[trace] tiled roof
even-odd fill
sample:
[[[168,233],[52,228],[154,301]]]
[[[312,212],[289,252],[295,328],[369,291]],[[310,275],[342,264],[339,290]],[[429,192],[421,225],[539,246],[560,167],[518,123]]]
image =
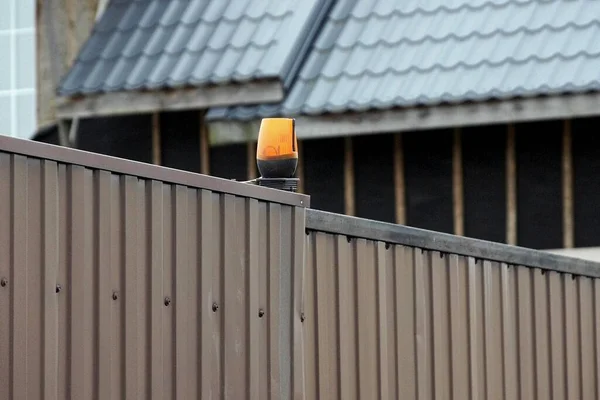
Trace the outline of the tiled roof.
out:
[[[320,15],[327,12],[321,0],[305,0],[300,3],[290,0],[112,0],[59,87],[59,94],[68,95],[139,89],[157,89],[239,82],[271,78],[280,79],[285,87],[297,75],[298,62],[303,59],[311,43],[305,39],[315,35]]]
[[[252,119],[265,116],[314,114],[457,102],[595,90],[600,89],[600,0],[338,0],[286,100],[282,104],[212,109],[209,113],[208,119]]]

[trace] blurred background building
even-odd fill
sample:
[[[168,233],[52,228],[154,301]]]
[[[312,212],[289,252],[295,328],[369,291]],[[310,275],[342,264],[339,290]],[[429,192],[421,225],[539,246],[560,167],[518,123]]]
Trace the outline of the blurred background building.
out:
[[[11,62],[8,84],[0,80],[0,100],[10,103],[10,128],[0,124],[0,129],[20,137],[34,136],[34,110],[21,107],[37,89],[37,140],[238,180],[255,177],[254,148],[260,119],[269,116],[296,117],[301,149],[298,174],[302,179],[302,191],[311,195],[314,208],[540,249],[565,249],[600,246],[600,181],[596,174],[600,167],[600,40],[600,1],[566,0],[337,0],[277,1],[255,0],[50,0],[38,1],[35,28],[22,28],[37,35],[37,86],[29,73],[21,96],[17,61]],[[8,23],[0,17],[0,40],[11,40],[10,55],[27,36],[20,33],[18,13],[11,12]],[[23,57],[23,72],[34,63]]]
[[[34,134],[36,127],[36,43],[35,0],[0,0],[0,133],[28,139]]]

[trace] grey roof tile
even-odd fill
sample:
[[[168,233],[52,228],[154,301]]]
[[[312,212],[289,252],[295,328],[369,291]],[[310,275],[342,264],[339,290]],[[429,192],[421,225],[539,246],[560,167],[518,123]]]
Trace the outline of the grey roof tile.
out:
[[[502,98],[600,90],[600,0],[338,0],[324,26],[286,99],[280,105],[262,105],[209,110],[208,119],[253,119],[267,116],[313,114],[422,105],[434,105],[446,102],[479,101]]]
[[[303,59],[308,47],[304,41],[312,42],[310,35],[318,27],[325,16],[322,10],[331,0],[306,0],[302,2],[291,0],[111,0],[87,41],[59,86],[59,95],[85,94],[123,90],[156,89],[247,81],[270,78],[280,79],[287,86],[297,74],[299,66],[297,59]]]

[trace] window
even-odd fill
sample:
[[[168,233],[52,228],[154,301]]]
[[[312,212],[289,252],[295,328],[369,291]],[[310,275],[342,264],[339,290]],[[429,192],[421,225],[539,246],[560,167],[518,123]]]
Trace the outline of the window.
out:
[[[36,71],[35,4],[34,0],[0,0],[0,134],[24,138],[31,138],[35,132],[37,118],[36,111],[35,75]]]

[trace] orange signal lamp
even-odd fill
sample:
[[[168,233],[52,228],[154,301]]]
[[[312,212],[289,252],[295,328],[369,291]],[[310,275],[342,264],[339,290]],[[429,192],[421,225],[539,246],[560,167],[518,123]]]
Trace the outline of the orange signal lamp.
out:
[[[296,170],[298,162],[297,140],[295,129],[295,120],[292,118],[264,118],[261,123],[257,143],[257,166],[262,178],[292,178]]]
[[[298,164],[298,148],[295,127],[295,120],[292,118],[264,118],[261,122],[257,144],[257,166],[261,177],[256,180],[258,185],[286,191],[297,191],[298,183],[298,178],[293,177]]]

